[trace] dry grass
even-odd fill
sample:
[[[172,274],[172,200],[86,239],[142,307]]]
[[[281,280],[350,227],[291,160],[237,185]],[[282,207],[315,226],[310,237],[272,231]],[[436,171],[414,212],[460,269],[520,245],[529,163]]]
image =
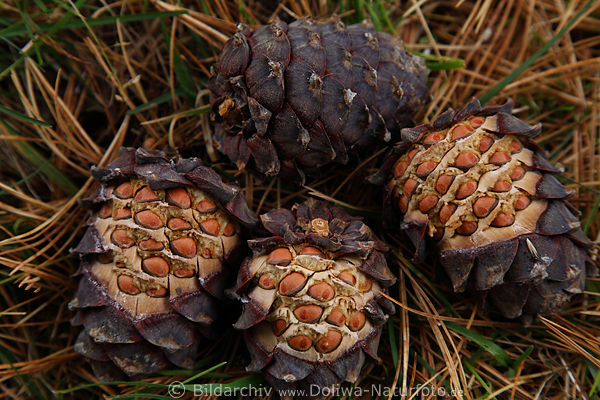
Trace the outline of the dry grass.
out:
[[[95,397],[139,392],[165,394],[165,387],[143,387],[143,381],[128,385],[95,385],[64,394],[52,393],[94,381],[88,366],[71,349],[77,330],[69,326],[70,312],[65,308],[77,284],[71,277],[77,264],[67,251],[79,239],[86,215],[75,203],[92,187],[88,168],[111,161],[120,146],[176,146],[184,156],[198,155],[245,188],[247,198],[257,212],[288,205],[308,195],[332,199],[367,217],[374,228],[380,226],[378,188],[364,188],[362,178],[380,164],[383,151],[366,160],[348,176],[346,169],[333,169],[299,189],[278,180],[261,180],[245,172],[240,173],[210,148],[206,113],[205,83],[218,49],[240,22],[261,24],[277,13],[286,18],[297,15],[327,16],[335,11],[350,22],[371,14],[381,29],[394,29],[409,49],[429,54],[464,59],[466,68],[431,72],[432,103],[421,119],[430,119],[448,107],[458,108],[473,96],[482,96],[515,70],[524,69],[509,82],[502,82],[502,90],[491,102],[515,99],[517,116],[532,122],[543,122],[544,129],[538,141],[548,151],[553,162],[565,168],[565,182],[574,193],[573,202],[581,211],[586,234],[600,242],[600,104],[600,2],[559,0],[363,1],[287,0],[282,2],[209,0],[185,3],[182,9],[172,1],[59,1],[52,7],[42,2],[0,2],[0,189],[0,398]],[[461,393],[465,399],[487,398],[530,399],[600,398],[600,280],[588,279],[586,292],[561,313],[524,328],[519,321],[500,321],[479,312],[472,298],[451,294],[442,276],[410,264],[410,249],[400,232],[381,232],[394,249],[388,260],[401,279],[390,295],[399,306],[380,345],[381,364],[367,363],[359,384],[379,383],[396,387],[409,398],[429,397],[413,389],[419,384]],[[193,382],[231,382],[241,386],[247,359],[238,332],[228,331],[220,341],[207,347],[198,372],[228,360],[227,364]],[[539,57],[529,58],[564,29],[568,31]],[[162,384],[174,379],[161,374],[144,380]]]

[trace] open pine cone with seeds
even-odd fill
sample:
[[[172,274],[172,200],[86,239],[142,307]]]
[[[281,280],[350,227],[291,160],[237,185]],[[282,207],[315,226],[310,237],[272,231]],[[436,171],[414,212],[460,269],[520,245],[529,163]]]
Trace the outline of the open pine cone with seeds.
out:
[[[304,389],[308,394],[311,385],[333,388],[343,381],[355,382],[367,355],[375,359],[382,327],[395,307],[382,294],[397,280],[389,270],[383,253],[384,247],[374,234],[360,219],[350,216],[342,209],[311,199],[292,208],[273,210],[261,216],[263,225],[273,236],[248,241],[254,255],[244,261],[239,272],[235,293],[240,296],[245,308],[235,327],[244,330],[244,336],[252,358],[249,371],[264,370],[267,380],[278,389]]]
[[[475,98],[459,112],[450,110],[440,115],[434,122],[402,130],[403,142],[394,148],[379,173],[371,180],[380,181],[387,176],[385,203],[402,213],[401,228],[405,230],[416,248],[416,258],[423,261],[429,244],[437,249],[441,264],[450,278],[455,291],[473,290],[484,293],[502,315],[509,318],[522,316],[528,321],[537,314],[549,314],[557,311],[568,302],[573,295],[583,291],[586,276],[597,273],[585,250],[592,244],[580,228],[577,211],[568,201],[569,194],[555,176],[559,171],[550,164],[541,148],[532,139],[541,131],[541,125],[529,126],[511,114],[512,101],[500,106],[481,106]]]
[[[304,18],[288,24],[280,21],[252,30],[244,26],[226,43],[213,69],[209,85],[214,126],[214,142],[219,151],[226,155],[242,169],[252,160],[251,167],[268,176],[280,175],[304,181],[305,172],[313,171],[331,162],[346,164],[352,151],[377,142],[383,144],[399,134],[400,127],[413,126],[413,115],[430,100],[426,82],[427,72],[423,60],[406,52],[399,40],[385,33],[375,31],[367,22],[346,26],[336,17],[320,22]]]
[[[219,305],[232,270],[238,266],[245,246],[240,236],[242,226],[253,226],[257,221],[256,216],[249,210],[237,186],[223,183],[220,176],[196,159],[171,160],[161,153],[151,153],[141,149],[125,149],[115,161],[106,168],[92,168],[92,175],[102,183],[95,194],[85,200],[84,204],[94,210],[84,237],[74,252],[81,257],[79,289],[68,307],[78,311],[72,323],[84,326],[75,344],[75,350],[90,359],[95,373],[102,380],[119,379],[124,374],[131,376],[155,372],[173,365],[185,368],[192,368],[202,336],[215,337],[213,327],[218,317]]]

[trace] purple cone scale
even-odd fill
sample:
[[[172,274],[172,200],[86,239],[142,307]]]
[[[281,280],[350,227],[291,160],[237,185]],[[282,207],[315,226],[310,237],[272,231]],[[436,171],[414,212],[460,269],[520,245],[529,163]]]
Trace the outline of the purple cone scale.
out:
[[[377,142],[382,144],[399,135],[400,128],[413,126],[412,116],[430,99],[426,82],[427,70],[422,59],[407,53],[399,40],[387,34],[376,31],[367,23],[345,26],[337,17],[320,22],[305,18],[289,24],[280,21],[252,30],[240,25],[237,33],[226,43],[213,69],[209,85],[211,99],[215,146],[241,169],[247,165],[268,176],[279,175],[304,180],[304,171],[309,172],[332,162],[346,164],[351,152]]]
[[[224,183],[216,173],[196,159],[169,160],[163,153],[151,153],[144,150],[124,149],[116,160],[106,168],[92,168],[92,174],[102,184],[92,196],[84,200],[83,204],[94,211],[83,239],[74,251],[81,258],[79,287],[69,307],[77,312],[72,322],[83,327],[75,345],[75,350],[91,360],[95,374],[102,380],[111,380],[151,373],[170,367],[192,368],[203,337],[213,337],[221,299],[232,268],[237,268],[242,257],[243,242],[239,234],[243,226],[253,226],[257,221],[256,216],[249,210],[237,186]]]
[[[569,194],[555,176],[560,172],[551,165],[542,149],[532,139],[541,131],[541,125],[530,126],[511,114],[512,101],[500,106],[483,106],[475,99],[459,112],[450,110],[440,115],[433,123],[402,130],[403,142],[394,147],[378,177],[387,176],[386,204],[402,214],[401,225],[415,245],[418,259],[423,259],[429,246],[436,248],[442,265],[449,277],[455,291],[476,291],[484,294],[499,313],[508,318],[522,317],[529,321],[538,314],[552,314],[567,304],[573,295],[583,291],[586,276],[597,272],[586,251],[591,244],[581,229],[578,213],[568,201]]]
[[[395,308],[382,294],[395,282],[395,278],[388,268],[382,251],[385,249],[372,232],[360,219],[352,217],[339,208],[311,199],[292,208],[272,210],[261,217],[264,226],[273,236],[248,241],[254,254],[242,263],[235,291],[243,303],[243,312],[234,327],[243,330],[252,359],[248,369],[252,371],[263,371],[267,379],[277,389],[309,389],[311,385],[332,388],[344,381],[355,382],[367,357],[375,358],[382,326]]]

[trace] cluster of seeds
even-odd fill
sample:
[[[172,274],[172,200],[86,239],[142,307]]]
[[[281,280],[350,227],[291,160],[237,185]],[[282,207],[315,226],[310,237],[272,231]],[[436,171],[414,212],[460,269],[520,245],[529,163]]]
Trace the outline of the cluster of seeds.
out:
[[[177,278],[208,277],[217,269],[221,267],[221,258],[234,246],[240,244],[236,234],[237,228],[224,211],[219,209],[215,201],[200,190],[182,187],[166,190],[153,190],[141,180],[130,180],[113,188],[111,198],[101,208],[95,225],[109,251],[98,258],[99,266],[114,263],[117,286],[121,292],[134,296],[143,292],[150,297],[163,297],[168,295],[170,276]]]
[[[322,354],[331,353],[341,345],[345,351],[355,340],[353,336],[364,337],[372,328],[363,310],[364,305],[371,300],[381,287],[355,268],[362,262],[358,256],[348,256],[336,258],[332,255],[327,255],[320,249],[314,246],[303,245],[276,248],[268,254],[252,259],[250,270],[258,269],[255,276],[258,292],[263,296],[276,300],[260,329],[265,329],[269,324],[279,344],[286,344],[289,348],[298,352],[306,352],[312,348],[317,352]]]
[[[352,217],[340,208],[312,199],[288,209],[275,209],[261,216],[263,225],[273,236],[254,239],[248,242],[254,254],[242,263],[235,289],[243,304],[243,312],[234,327],[244,330],[244,337],[252,358],[249,371],[265,371],[267,380],[279,390],[299,389],[308,390],[315,385],[322,388],[333,388],[343,381],[356,382],[367,355],[375,359],[382,327],[395,307],[383,296],[395,281],[382,252],[385,248],[369,228],[358,218]]]
[[[499,228],[512,228],[512,232],[504,231],[499,235],[504,239],[515,237],[534,222],[529,212],[521,212],[530,208],[532,213],[545,209],[545,200],[531,200],[536,191],[536,185],[542,178],[542,174],[529,168],[532,164],[534,153],[525,147],[517,136],[495,134],[497,123],[495,116],[475,116],[445,129],[427,134],[418,144],[414,144],[394,165],[393,178],[390,183],[399,208],[405,215],[404,222],[428,222],[430,235],[439,240],[449,239],[457,235],[464,236],[484,233],[488,227]],[[465,242],[458,238],[457,243]]]
[[[541,124],[530,126],[511,114],[512,101],[500,106],[481,106],[476,98],[459,111],[449,110],[441,114],[432,122],[402,131],[403,143],[395,146],[381,171],[389,179],[386,194],[386,203],[402,212],[401,225],[415,246],[417,260],[422,262],[428,253],[428,237],[432,238],[440,263],[450,279],[455,292],[470,289],[478,291],[506,318],[523,317],[527,322],[538,314],[550,314],[559,310],[574,294],[583,292],[586,276],[597,272],[586,252],[591,243],[582,230],[573,206],[568,202],[569,194],[555,176],[559,172],[532,139],[541,131]],[[381,182],[377,173],[370,179],[374,182]]]
[[[74,345],[75,351],[90,359],[95,375],[102,380],[121,380],[125,377],[152,373],[169,367],[192,368],[198,356],[203,338],[215,337],[221,304],[231,267],[239,265],[243,243],[240,237],[242,226],[254,226],[257,217],[249,210],[238,186],[224,183],[216,172],[196,159],[171,159],[165,153],[123,148],[118,157],[106,167],[93,167],[91,173],[101,184],[92,195],[82,200],[82,205],[94,210],[83,239],[73,251],[81,258],[79,287],[68,307],[77,312],[71,323],[83,327]]]

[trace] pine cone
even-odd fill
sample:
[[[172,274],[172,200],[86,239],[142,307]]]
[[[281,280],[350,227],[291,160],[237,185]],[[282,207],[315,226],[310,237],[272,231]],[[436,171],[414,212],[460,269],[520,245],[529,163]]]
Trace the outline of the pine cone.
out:
[[[485,293],[501,314],[509,319],[522,316],[528,321],[537,314],[553,314],[569,301],[572,295],[583,291],[586,276],[596,270],[586,252],[591,243],[580,228],[577,212],[567,200],[569,195],[554,175],[560,172],[549,163],[543,151],[531,140],[541,131],[541,124],[530,126],[511,115],[512,101],[500,106],[483,107],[475,99],[459,112],[450,110],[439,116],[433,123],[402,130],[403,143],[394,148],[380,172],[380,177],[389,174],[385,203],[393,205],[402,212],[402,225],[415,245],[418,259],[422,260],[426,251],[426,237],[438,249],[440,262],[451,279],[455,291],[473,290]]]
[[[412,116],[430,99],[426,82],[427,70],[422,60],[406,52],[399,40],[385,33],[377,32],[367,23],[346,26],[335,17],[323,22],[301,19],[288,25],[281,21],[252,30],[242,26],[225,45],[213,70],[209,85],[211,91],[212,119],[215,124],[214,141],[218,149],[242,169],[253,155],[253,166],[260,172],[270,176],[280,175],[304,180],[304,170],[311,172],[333,161],[346,164],[350,149],[364,147],[377,140],[388,141],[403,127],[413,126]]]
[[[277,389],[304,389],[308,394],[311,386],[334,387],[344,380],[353,382],[357,379],[365,359],[365,353],[375,359],[382,325],[394,310],[393,304],[380,294],[395,282],[395,278],[389,270],[382,252],[384,248],[372,232],[360,219],[352,217],[339,208],[311,199],[291,210],[281,209],[271,211],[261,217],[264,227],[275,236],[248,241],[254,254],[243,262],[238,278],[236,292],[241,298],[244,308],[235,328],[244,329],[245,339],[252,357],[249,371],[264,370],[267,378]]]
[[[237,186],[223,183],[216,173],[196,159],[184,159],[174,162],[161,153],[150,153],[143,150],[125,149],[108,168],[92,168],[92,175],[102,183],[96,194],[83,201],[84,205],[95,210],[83,239],[74,252],[81,257],[79,289],[68,307],[78,311],[72,323],[84,326],[75,344],[75,350],[90,359],[96,375],[103,380],[117,379],[125,373],[130,376],[155,372],[173,364],[185,368],[192,368],[202,336],[214,336],[212,328],[217,317],[218,307],[228,275],[228,266],[237,266],[241,258],[240,224],[250,226],[257,222],[256,216],[249,210]]]

